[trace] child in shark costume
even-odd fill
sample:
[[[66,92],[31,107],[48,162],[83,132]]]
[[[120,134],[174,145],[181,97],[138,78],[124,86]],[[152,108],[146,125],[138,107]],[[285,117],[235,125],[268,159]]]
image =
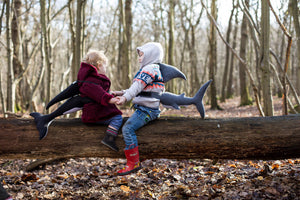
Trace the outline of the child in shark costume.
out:
[[[171,93],[166,93],[164,83],[166,81],[164,75],[164,69],[157,63],[161,63],[163,58],[163,49],[160,43],[150,42],[136,49],[139,56],[140,69],[135,76],[132,84],[128,90],[119,91],[114,93],[118,96],[120,100],[117,104],[121,105],[128,101],[132,100],[135,110],[133,114],[126,122],[123,126],[122,132],[125,143],[125,148],[124,150],[127,161],[126,167],[118,171],[117,175],[126,175],[141,169],[141,165],[139,159],[138,143],[135,131],[152,121],[158,118],[160,114],[160,110],[159,107],[160,103],[170,106],[178,110],[180,105],[185,105],[196,104],[197,107],[203,119],[205,115],[202,100],[204,93],[210,82],[200,89],[196,97],[192,98],[185,97],[184,94],[180,95],[175,95]]]

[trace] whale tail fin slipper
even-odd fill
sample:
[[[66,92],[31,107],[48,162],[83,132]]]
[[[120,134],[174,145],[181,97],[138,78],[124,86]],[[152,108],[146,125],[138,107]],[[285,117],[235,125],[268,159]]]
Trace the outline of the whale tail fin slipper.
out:
[[[34,116],[34,119],[37,129],[39,132],[39,139],[41,140],[46,137],[46,136],[48,132],[48,128],[52,122],[52,120],[50,121],[47,120],[47,116],[46,118],[45,115],[43,115],[37,112],[30,113],[30,114],[33,118]]]

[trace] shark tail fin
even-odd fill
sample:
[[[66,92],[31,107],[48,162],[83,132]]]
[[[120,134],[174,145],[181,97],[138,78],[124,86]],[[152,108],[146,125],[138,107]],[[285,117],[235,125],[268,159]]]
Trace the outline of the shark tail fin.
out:
[[[79,87],[77,81],[74,82],[64,90],[61,92],[56,96],[47,104],[46,108],[47,110],[53,105],[56,103],[69,98],[75,95],[79,94]]]
[[[203,103],[203,101],[202,101],[206,91],[208,87],[212,81],[213,80],[210,80],[203,85],[201,87],[193,98],[194,99],[194,103],[196,106],[196,107],[202,118],[205,118],[205,109]]]

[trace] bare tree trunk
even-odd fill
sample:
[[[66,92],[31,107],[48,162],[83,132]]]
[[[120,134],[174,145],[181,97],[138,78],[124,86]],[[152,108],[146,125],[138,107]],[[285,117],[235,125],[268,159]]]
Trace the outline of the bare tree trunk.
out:
[[[297,46],[297,52],[296,56],[298,59],[298,66],[296,70],[297,77],[296,80],[296,88],[298,88],[298,93],[300,93],[300,30],[299,13],[299,8],[297,2],[299,1],[295,0],[290,0],[289,3],[289,8],[293,17],[294,26],[296,34],[297,40],[296,38]]]
[[[74,23],[75,23],[72,7],[73,2],[74,2],[73,0],[69,0],[68,2],[68,6],[69,22],[70,37],[71,47],[71,54],[72,58],[71,63],[71,69],[72,79],[74,82],[77,78],[77,71],[78,69],[75,64],[76,64],[75,58],[76,40]]]
[[[198,77],[199,72],[197,71],[197,67],[198,63],[197,59],[195,34],[195,28],[192,24],[191,27],[191,42],[187,44],[189,44],[190,59],[191,63],[191,81],[190,79],[191,85],[190,83],[191,91],[191,95],[195,95],[199,87],[200,83],[199,76]]]
[[[262,28],[261,35],[261,59],[262,81],[262,88],[264,107],[263,105],[265,115],[268,116],[273,116],[273,105],[271,81],[271,75],[269,59],[270,51],[269,52],[270,44],[270,38],[269,40],[270,32],[270,14],[269,5],[267,1],[265,0],[261,0],[262,7],[261,10],[262,15],[261,18],[261,30]]]
[[[0,15],[0,37],[2,33],[2,26],[3,28],[2,24],[3,20],[2,22],[5,11],[5,8],[7,4],[6,5],[6,1],[2,1],[2,7],[1,5],[2,9]]]
[[[221,97],[220,100],[221,102],[225,102],[226,96],[226,88],[228,77],[229,72],[230,56],[230,49],[227,45],[226,48],[225,64],[222,81]],[[226,39],[227,43],[230,43],[230,38],[232,27],[232,20],[234,12],[236,8],[234,4],[235,2],[234,0],[233,2],[233,6],[230,17],[229,17],[227,33],[226,34]]]
[[[21,39],[20,27],[21,22],[20,18],[21,14],[22,2],[21,0],[14,0],[13,3],[14,5],[12,23],[11,23],[13,50],[13,62],[14,76],[17,77],[19,76],[22,70],[21,59],[20,54],[21,50],[21,44],[20,37]],[[18,88],[16,84],[16,103],[15,101],[16,109],[17,111],[21,109],[21,91],[20,84],[18,84],[19,86]]]
[[[160,4],[159,0],[155,0],[153,3],[153,8],[154,6],[153,11],[154,19],[152,23],[154,37],[154,41],[159,41],[160,36],[161,34],[161,32],[160,27],[161,29],[159,22],[160,24],[159,9],[160,5],[158,4]]]
[[[74,59],[75,59],[74,67],[75,71],[74,72],[77,76],[77,74],[79,70],[82,56],[82,36],[82,27],[83,27],[82,23],[82,18],[84,10],[84,4],[85,0],[77,0],[76,17],[75,42],[75,55]]]
[[[86,23],[87,19],[86,21],[86,11],[85,13],[86,5],[87,1],[85,0],[83,0],[82,3],[81,13],[82,17],[80,18],[82,18],[81,22],[82,20],[81,33],[81,46],[80,44],[81,48],[79,49],[81,49],[80,54],[81,52],[81,58],[84,56],[87,49],[86,48],[86,31],[85,31],[87,26]],[[81,63],[81,59],[80,60]]]
[[[11,1],[5,1],[7,2],[6,7],[6,26],[7,30],[6,31],[7,51],[7,111],[14,112],[15,104],[15,89],[14,80],[13,61],[13,50],[11,34],[11,29],[10,25],[12,20],[12,13],[11,15],[12,6]]]
[[[179,64],[181,72],[182,70],[182,66],[184,65],[185,57],[185,53],[189,45],[189,32],[191,27],[190,24],[186,23],[187,22],[183,19],[187,18],[187,12],[188,8],[187,8],[186,4],[182,3],[179,3],[178,6],[181,13],[181,26],[183,30],[184,34],[184,38],[181,53],[180,61]],[[184,90],[187,95],[190,95],[192,92],[192,87],[189,86],[188,88]],[[182,91],[182,83],[179,88],[179,91]],[[190,81],[192,80],[191,78]],[[184,4],[184,8],[183,6]]]
[[[199,76],[199,72],[197,68],[198,64],[198,59],[196,48],[196,38],[195,31],[200,23],[200,20],[204,11],[203,6],[198,17],[195,23],[194,24],[192,19],[195,7],[194,6],[194,1],[192,0],[190,4],[186,4],[185,2],[182,6],[182,4],[178,4],[178,6],[181,12],[181,25],[183,29],[184,33],[184,37],[182,55],[181,57],[179,66],[182,67],[184,61],[184,57],[186,49],[188,46],[189,58],[191,64],[190,66],[189,83],[189,87],[184,91],[189,95],[194,95],[196,92],[200,84]],[[191,13],[189,17],[188,11],[190,11],[189,13]],[[191,41],[189,38],[189,33],[190,35]],[[183,6],[184,5],[184,9]]]
[[[46,7],[46,1],[40,1],[41,13],[41,18],[42,34],[44,45],[43,44],[44,49],[43,50],[45,54],[45,58],[44,56],[45,62],[45,66],[47,70],[46,72],[47,77],[46,78],[46,86],[47,84],[46,91],[46,97],[45,101],[48,102],[49,102],[51,97],[51,93],[52,67],[52,63],[51,58],[52,60],[50,41],[50,27],[48,26],[49,22],[50,9],[50,5],[48,5],[48,10]]]
[[[162,33],[164,40],[164,45],[163,45],[165,48],[165,59],[167,63],[168,61],[167,62],[168,49],[168,43],[167,32],[164,21],[165,16],[164,13],[165,8],[163,4],[164,0],[159,0],[160,14],[160,20],[163,33]]]
[[[209,57],[209,79],[212,79],[213,81],[211,84],[210,90],[211,100],[211,109],[218,109],[217,97],[217,93],[216,86],[217,85],[216,81],[216,77],[217,59],[217,46],[216,33],[215,26],[213,22],[210,23],[210,28],[209,41],[210,47],[209,52],[210,50]],[[217,11],[216,4],[217,0],[212,0],[211,3],[211,13],[214,19],[217,19]]]
[[[247,81],[246,72],[244,69],[243,64],[241,61],[239,64],[239,71],[240,89],[240,104],[241,106],[246,105],[251,105],[252,103],[252,99],[250,98],[249,91],[247,85]],[[241,28],[241,34],[240,53],[240,57],[244,60],[246,60],[246,51],[248,42],[247,19],[244,12],[243,16]],[[246,3],[248,7],[249,1],[250,0],[246,0]]]
[[[190,57],[191,63],[191,69],[192,75],[191,73],[192,84],[189,86],[192,88],[191,93],[192,91],[191,95],[195,95],[199,87],[200,83],[199,77],[199,73],[197,69],[198,63],[198,59],[196,47],[196,40],[195,31],[200,23],[200,20],[202,16],[203,10],[204,12],[203,6],[202,8],[196,22],[193,25],[192,20],[193,19],[189,19],[189,21],[191,29],[191,42],[189,42]],[[194,5],[192,4],[191,10],[192,9],[194,9]],[[193,1],[191,2],[193,3]]]
[[[131,55],[132,31],[132,0],[125,0],[125,23],[123,35],[123,39],[124,45],[123,44],[124,52],[124,61],[123,66],[125,70],[124,73],[124,78],[123,80],[125,84],[125,88],[129,88],[130,87],[131,79]]]
[[[172,0],[169,0],[169,8],[168,17],[169,35],[169,42],[167,58],[168,64],[173,65],[175,64],[174,59],[174,54],[175,42],[174,38],[175,24],[175,8],[176,2]],[[167,86],[167,90],[171,92],[177,93],[175,84],[175,80],[171,80],[168,84]]]
[[[120,11],[119,18],[119,48],[118,63],[118,67],[121,72],[121,87],[124,88],[128,88],[130,87],[131,79],[131,64],[130,60],[131,45],[132,23],[132,0],[125,0],[125,9],[124,7],[123,0],[119,0],[119,7]]]
[[[279,46],[278,44],[279,52],[280,63],[283,63],[284,59],[283,61],[284,55],[283,57],[284,53],[285,41],[285,36],[283,33],[281,36],[281,43]],[[282,92],[280,88],[278,86],[277,95],[278,97],[282,97]],[[279,68],[277,68],[278,70],[279,72]]]
[[[226,93],[226,98],[232,98],[233,96],[233,73],[235,65],[235,60],[234,55],[235,54],[231,53],[231,57],[230,60],[231,60],[230,64],[230,68],[228,78],[227,88]],[[236,49],[237,41],[238,23],[238,8],[237,11],[235,15],[235,25],[234,29],[233,38],[232,47],[234,51]]]
[[[0,98],[2,110],[3,114],[6,113],[6,108],[5,104],[4,95],[2,87],[2,73],[0,73]]]
[[[120,73],[117,73],[118,88],[119,90],[124,88],[126,87],[121,85],[123,85],[123,76],[124,66],[122,66],[123,48],[123,39],[122,30],[123,32],[124,17],[123,0],[118,0],[119,15],[119,19],[118,36],[118,54],[117,67]]]
[[[32,101],[30,104],[30,112],[33,111],[37,111],[35,107],[35,101],[34,103],[33,98],[39,87],[40,86],[44,76],[45,70],[45,61],[44,56],[45,58],[44,49],[44,39],[41,32],[40,36],[41,40],[40,45],[40,51],[41,61],[40,65],[42,65],[38,68],[37,79],[34,84],[32,84],[33,89],[32,90],[31,94],[30,94]]]

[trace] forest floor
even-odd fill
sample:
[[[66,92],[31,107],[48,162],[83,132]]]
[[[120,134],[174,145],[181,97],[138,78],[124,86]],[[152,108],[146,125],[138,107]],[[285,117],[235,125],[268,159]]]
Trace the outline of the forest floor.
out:
[[[146,160],[142,162],[143,169],[134,174],[123,176],[115,176],[115,172],[127,163],[125,159],[92,158],[78,158],[56,161],[31,172],[25,171],[26,166],[35,160],[0,160],[0,179],[5,188],[15,200],[28,199],[117,199],[221,199],[300,199],[300,159],[272,160],[217,160],[203,159],[181,160],[159,159]],[[259,116],[256,106],[239,107],[239,98],[228,100],[220,105],[223,110],[211,110],[206,105],[206,118],[245,117],[255,117]],[[162,115],[191,116],[200,116],[193,105],[179,110],[163,110]],[[281,102],[279,98],[274,98],[275,115],[281,115]],[[124,116],[132,114],[132,110],[124,110]]]

